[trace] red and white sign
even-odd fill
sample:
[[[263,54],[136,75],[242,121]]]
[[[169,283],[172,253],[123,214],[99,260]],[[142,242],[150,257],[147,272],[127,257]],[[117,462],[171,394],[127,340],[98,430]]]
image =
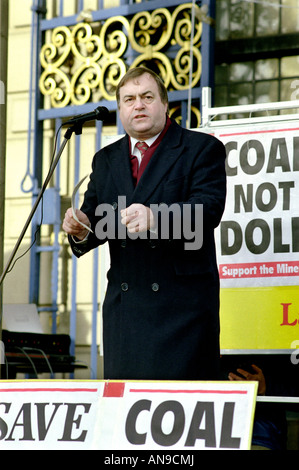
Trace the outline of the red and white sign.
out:
[[[299,126],[294,123],[272,123],[234,129],[216,130],[215,135],[225,144],[227,155],[226,165],[227,171],[227,198],[225,211],[217,233],[217,251],[220,273],[221,287],[236,287],[298,285],[299,264]]]
[[[30,381],[3,381],[0,385],[0,448],[4,450],[9,449],[50,449],[145,450],[216,450],[221,449],[240,450],[250,448],[253,421],[257,388],[257,382],[159,382],[47,381]]]
[[[103,394],[104,384],[100,382],[52,381],[13,381],[1,381],[0,386],[0,450],[24,449],[28,450],[51,449],[85,449],[92,448],[97,420],[97,412],[100,398]]]

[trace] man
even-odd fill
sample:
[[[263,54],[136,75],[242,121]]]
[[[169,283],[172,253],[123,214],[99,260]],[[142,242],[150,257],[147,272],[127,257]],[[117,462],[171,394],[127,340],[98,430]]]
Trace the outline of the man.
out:
[[[167,93],[161,80],[152,71],[139,67],[127,72],[120,82],[117,91],[119,115],[127,136],[97,152],[93,160],[93,169],[81,209],[77,214],[78,220],[93,229],[91,234],[73,218],[71,210],[67,211],[62,227],[68,234],[73,252],[79,257],[108,239],[112,266],[107,274],[108,283],[103,312],[104,379],[163,380],[201,380],[216,379],[219,357],[219,282],[214,243],[214,228],[219,224],[224,209],[226,185],[224,146],[210,135],[184,129],[167,116],[168,104]],[[146,141],[149,147],[144,156],[134,147],[137,141]],[[116,226],[115,236],[105,236],[104,225]],[[104,215],[103,206],[110,215],[110,219]],[[110,207],[114,209],[115,219],[111,215]],[[190,241],[192,232],[194,236],[193,246]]]

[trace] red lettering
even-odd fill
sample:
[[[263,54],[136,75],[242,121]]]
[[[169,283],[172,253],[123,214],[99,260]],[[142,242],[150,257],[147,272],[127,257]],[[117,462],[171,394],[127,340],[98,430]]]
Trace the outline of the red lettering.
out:
[[[283,307],[283,322],[279,325],[282,326],[286,326],[284,325],[291,326],[295,326],[298,322],[298,320],[296,319],[291,323],[289,323],[289,306],[293,304],[291,303],[281,303],[281,304]]]

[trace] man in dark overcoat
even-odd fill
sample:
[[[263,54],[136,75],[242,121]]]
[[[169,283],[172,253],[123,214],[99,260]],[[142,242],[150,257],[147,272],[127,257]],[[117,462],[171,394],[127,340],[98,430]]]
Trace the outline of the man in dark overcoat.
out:
[[[108,282],[103,311],[104,379],[149,380],[213,380],[218,378],[219,354],[219,282],[214,239],[214,230],[220,222],[224,210],[226,190],[225,149],[219,140],[205,133],[184,129],[168,116],[168,100],[166,90],[161,80],[151,71],[140,67],[129,70],[118,86],[117,95],[119,115],[126,133],[124,137],[100,150],[94,157],[90,179],[81,210],[77,210],[75,219],[70,208],[66,213],[62,228],[68,233],[73,252],[78,257],[108,240],[110,252],[111,265],[107,275]],[[147,150],[138,150],[137,140],[147,144]],[[91,234],[80,222],[93,229]]]

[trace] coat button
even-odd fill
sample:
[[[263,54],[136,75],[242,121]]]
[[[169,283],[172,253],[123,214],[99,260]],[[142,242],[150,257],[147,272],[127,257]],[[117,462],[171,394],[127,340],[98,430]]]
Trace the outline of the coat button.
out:
[[[153,283],[152,286],[152,291],[157,292],[159,289],[159,284],[157,283]]]
[[[117,210],[118,206],[117,202],[113,202],[112,204],[112,208],[115,212]]]
[[[126,240],[122,240],[121,242],[121,246],[122,248],[126,248]]]
[[[129,286],[128,285],[127,283],[122,283],[121,286],[121,290],[124,292],[128,291]]]

